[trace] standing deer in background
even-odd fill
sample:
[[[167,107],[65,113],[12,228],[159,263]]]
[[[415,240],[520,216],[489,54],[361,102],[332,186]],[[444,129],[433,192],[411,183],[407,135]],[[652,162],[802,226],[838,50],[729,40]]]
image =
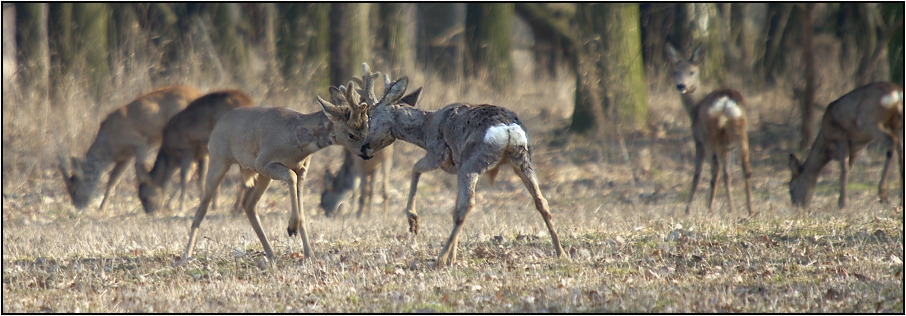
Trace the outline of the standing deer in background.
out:
[[[895,84],[888,82],[876,82],[853,90],[830,104],[823,116],[820,129],[805,161],[801,163],[792,153],[789,157],[789,165],[792,175],[789,187],[792,203],[797,206],[808,207],[813,196],[819,173],[830,160],[840,161],[840,193],[838,205],[842,209],[845,205],[847,175],[858,153],[874,140],[881,140],[887,148],[886,158],[879,183],[879,196],[882,203],[887,203],[887,193],[885,187],[888,172],[894,151],[898,154],[902,182],[904,178],[903,138],[904,132],[904,113],[903,89]]]
[[[414,144],[426,150],[426,155],[414,165],[406,210],[411,233],[418,234],[418,217],[415,210],[415,196],[420,175],[425,172],[438,169],[457,175],[458,191],[453,216],[454,228],[436,262],[436,266],[449,265],[456,261],[458,237],[467,216],[473,207],[475,189],[480,176],[486,172],[491,183],[502,165],[509,164],[521,179],[533,198],[535,206],[548,228],[558,257],[564,254],[559,239],[553,226],[547,200],[542,196],[531,160],[531,150],[526,130],[513,112],[493,105],[474,105],[459,103],[448,105],[436,111],[425,111],[411,106],[394,104],[376,99],[372,82],[377,76],[371,73],[367,65],[363,65],[365,76],[364,92],[367,104],[371,107],[371,123],[365,145],[368,150],[381,150],[398,139]],[[390,84],[389,78],[385,76],[385,94],[406,90],[406,82]]]
[[[105,192],[99,210],[104,211],[107,203],[129,160],[135,157],[135,168],[137,177],[141,180],[148,172],[145,166],[146,154],[161,142],[163,129],[171,117],[183,109],[192,101],[202,94],[198,91],[188,86],[172,86],[158,89],[139,96],[133,101],[115,110],[104,119],[94,141],[86,153],[84,160],[71,157],[71,167],[67,168],[65,159],[61,157],[59,167],[62,173],[65,185],[75,207],[82,209],[94,198],[100,176],[104,172],[113,164],[113,168],[109,176]]]
[[[319,206],[324,210],[326,216],[330,217],[337,213],[341,203],[345,201],[351,191],[353,193],[351,199],[358,201],[357,217],[361,217],[364,212],[370,213],[373,200],[375,179],[379,170],[382,171],[382,192],[383,200],[382,204],[383,212],[387,212],[389,196],[387,191],[389,184],[389,177],[392,166],[393,145],[375,153],[371,159],[365,160],[359,158],[348,151],[344,151],[344,161],[335,175],[329,169],[325,169],[324,180],[324,185]]]
[[[173,116],[163,130],[163,139],[155,161],[149,175],[140,183],[138,191],[140,200],[146,213],[151,214],[156,212],[162,204],[162,197],[170,178],[179,167],[180,171],[180,181],[179,210],[182,210],[185,196],[189,172],[193,163],[197,164],[199,192],[204,192],[204,176],[207,170],[208,150],[207,144],[215,124],[226,112],[239,107],[250,107],[255,105],[251,98],[240,90],[225,90],[210,93],[199,98],[191,103],[182,111]],[[238,208],[243,190],[241,189],[234,208]],[[216,209],[216,196],[214,204]]]
[[[699,68],[704,54],[702,46],[698,45],[693,51],[690,59],[686,60],[668,43],[665,47],[667,57],[672,66],[673,78],[676,88],[680,94],[683,106],[690,116],[695,147],[695,166],[690,195],[685,212],[689,213],[699,182],[704,160],[709,158],[712,176],[708,206],[711,211],[721,170],[724,175],[724,183],[731,212],[735,212],[730,187],[730,176],[728,171],[729,153],[734,147],[739,146],[746,191],[746,205],[749,215],[752,215],[750,180],[749,151],[745,110],[746,104],[739,92],[731,89],[710,90],[702,87]]]
[[[371,158],[370,148],[364,143],[369,124],[368,105],[358,103],[360,99],[350,82],[347,87],[331,87],[330,92],[333,100],[345,99],[345,103],[333,104],[318,97],[322,111],[310,114],[303,114],[291,109],[267,107],[242,107],[226,113],[214,127],[208,145],[210,154],[203,199],[196,212],[191,228],[185,255],[186,260],[191,257],[199,227],[206,213],[214,192],[231,165],[239,164],[244,184],[247,188],[243,200],[243,208],[269,259],[274,259],[274,254],[269,242],[262,229],[256,210],[256,205],[272,179],[286,182],[289,188],[292,211],[287,230],[289,236],[301,235],[305,257],[311,257],[311,249],[305,227],[305,220],[301,201],[302,187],[310,162],[310,155],[327,146],[338,144],[365,159]],[[400,98],[390,94],[387,99]]]

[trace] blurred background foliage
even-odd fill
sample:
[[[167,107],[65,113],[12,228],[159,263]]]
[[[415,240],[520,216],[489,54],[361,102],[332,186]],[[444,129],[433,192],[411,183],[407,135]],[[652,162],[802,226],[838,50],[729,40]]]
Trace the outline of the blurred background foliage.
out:
[[[597,4],[589,3],[373,3],[29,3],[3,4],[3,89],[55,106],[66,106],[58,92],[72,85],[82,88],[100,104],[127,81],[142,77],[152,87],[179,83],[188,76],[217,76],[240,89],[267,86],[266,99],[282,100],[288,94],[314,95],[328,85],[342,84],[359,71],[361,61],[397,77],[414,72],[429,73],[446,82],[476,80],[505,93],[513,84],[513,51],[531,51],[536,76],[554,76],[566,70],[575,78],[574,114],[567,129],[574,134],[600,134],[609,121],[639,131],[647,128],[646,76],[664,77],[667,67],[663,52],[664,43],[671,43],[687,55],[699,43],[706,48],[703,78],[715,85],[764,89],[785,85],[796,91],[803,105],[814,102],[816,68],[838,67],[854,87],[876,80],[888,80],[903,84],[903,2],[897,3],[678,3]],[[839,65],[815,65],[813,55],[825,53],[821,47],[835,47],[831,51],[839,55]],[[802,106],[804,124],[814,118],[808,106]],[[8,113],[7,96],[4,92],[4,114]]]

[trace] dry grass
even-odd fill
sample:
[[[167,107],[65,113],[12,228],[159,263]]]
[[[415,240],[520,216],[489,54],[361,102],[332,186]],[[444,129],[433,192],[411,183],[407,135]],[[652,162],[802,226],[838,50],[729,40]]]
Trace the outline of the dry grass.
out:
[[[327,220],[315,209],[324,168],[338,168],[339,147],[331,147],[315,155],[303,197],[315,258],[301,258],[301,242],[284,234],[289,205],[286,185],[274,182],[259,204],[263,225],[280,258],[265,264],[259,242],[244,217],[224,214],[233,194],[221,194],[221,209],[210,212],[202,227],[196,259],[184,265],[175,265],[183,251],[194,208],[152,218],[142,214],[131,170],[120,184],[106,214],[74,210],[52,165],[56,154],[84,154],[104,114],[150,87],[141,80],[132,81],[96,107],[76,86],[66,93],[73,101],[59,108],[30,103],[22,95],[3,107],[3,235],[2,276],[3,312],[413,312],[903,312],[903,208],[878,204],[876,184],[883,157],[872,146],[861,155],[850,177],[848,208],[836,210],[836,169],[830,166],[823,174],[810,212],[792,210],[787,192],[786,152],[796,140],[792,104],[785,90],[747,91],[752,107],[753,206],[760,215],[747,221],[726,212],[726,199],[720,189],[714,212],[708,212],[701,193],[691,216],[682,215],[691,172],[692,151],[687,118],[665,78],[649,78],[652,134],[626,132],[601,142],[562,136],[572,110],[571,78],[517,82],[514,90],[501,94],[471,82],[447,84],[415,72],[413,85],[426,87],[419,106],[430,110],[455,101],[493,103],[514,109],[528,126],[534,148],[534,162],[568,256],[555,259],[549,237],[522,184],[510,170],[501,173],[494,187],[480,185],[476,206],[461,237],[459,262],[451,268],[437,269],[430,267],[450,231],[454,178],[438,171],[423,175],[417,195],[423,234],[410,237],[403,213],[411,166],[424,151],[400,141],[395,152],[389,213],[358,220],[351,215]],[[230,85],[199,76],[180,79],[206,90]],[[316,110],[308,95],[289,98],[288,106],[307,112]],[[258,100],[262,100],[267,87],[244,86]],[[741,182],[733,181],[737,204],[742,202]],[[521,68],[517,80],[530,77],[531,69]],[[732,164],[733,179],[740,180],[739,165]],[[231,191],[235,180],[229,176],[224,191]]]

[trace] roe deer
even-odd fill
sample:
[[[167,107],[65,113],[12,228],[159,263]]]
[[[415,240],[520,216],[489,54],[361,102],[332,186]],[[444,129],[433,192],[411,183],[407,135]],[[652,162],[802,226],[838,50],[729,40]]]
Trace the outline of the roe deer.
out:
[[[382,150],[375,152],[373,157],[368,160],[364,160],[354,155],[348,151],[344,150],[344,161],[335,175],[329,169],[325,169],[324,180],[324,187],[319,205],[327,217],[334,216],[339,210],[339,205],[347,200],[348,193],[352,192],[351,200],[358,201],[357,217],[361,217],[364,212],[370,213],[374,192],[374,183],[379,170],[382,171],[382,192],[383,200],[382,204],[383,212],[387,213],[388,201],[388,183],[392,164],[393,146],[391,145]]]
[[[75,208],[82,209],[94,199],[100,176],[104,172],[113,164],[99,210],[104,211],[107,203],[129,160],[134,157],[136,174],[140,180],[148,173],[145,164],[147,153],[161,142],[163,130],[169,119],[184,108],[192,101],[202,94],[195,89],[185,86],[172,86],[157,89],[139,96],[131,102],[115,110],[107,116],[101,124],[96,137],[86,154],[84,160],[71,157],[71,167],[67,168],[67,162],[61,156],[59,167],[68,193]]]
[[[415,210],[415,196],[420,174],[439,168],[451,174],[457,174],[458,192],[453,216],[454,228],[436,262],[436,266],[449,265],[456,261],[458,237],[465,220],[473,205],[476,185],[480,176],[486,172],[491,184],[501,165],[509,164],[521,179],[533,198],[535,206],[548,228],[558,257],[562,256],[563,252],[558,236],[553,226],[547,200],[542,196],[531,160],[531,149],[526,129],[511,110],[491,105],[474,105],[459,103],[450,104],[436,111],[426,111],[411,106],[394,104],[376,100],[371,82],[376,76],[371,74],[367,65],[363,64],[366,79],[364,92],[372,120],[369,129],[366,144],[368,150],[379,150],[399,139],[413,144],[426,150],[426,155],[414,165],[406,209],[410,230],[413,234],[418,234],[418,216]],[[385,76],[385,91],[405,90],[406,82],[390,84],[389,78]]]
[[[350,82],[347,87],[331,87],[330,92],[333,100],[345,99],[345,103],[333,104],[318,97],[322,111],[310,114],[303,114],[291,109],[268,107],[244,107],[227,112],[215,126],[209,141],[209,169],[207,173],[203,199],[196,212],[191,228],[185,255],[186,260],[191,257],[199,227],[206,213],[214,192],[231,165],[239,164],[246,189],[242,204],[251,225],[261,242],[268,258],[273,259],[274,254],[269,242],[262,229],[256,210],[256,205],[272,179],[286,182],[289,188],[291,204],[291,213],[287,230],[289,236],[301,235],[305,257],[311,257],[311,249],[305,227],[305,221],[301,203],[302,185],[308,169],[312,153],[331,145],[338,144],[367,160],[371,157],[370,150],[364,142],[369,123],[367,104],[359,104],[360,99]]]
[[[819,173],[830,160],[840,161],[840,194],[837,206],[842,209],[845,205],[847,175],[858,153],[874,140],[881,140],[887,148],[886,158],[879,183],[879,195],[882,203],[887,203],[885,184],[893,153],[897,152],[901,174],[901,185],[904,178],[903,137],[904,132],[903,89],[895,84],[888,82],[875,82],[856,89],[839,98],[828,106],[823,116],[820,129],[805,161],[801,164],[792,153],[789,157],[789,165],[792,175],[789,187],[792,203],[797,206],[808,207],[813,196]]]
[[[208,152],[207,144],[215,124],[226,112],[239,107],[249,107],[255,105],[251,98],[240,90],[225,90],[210,93],[198,98],[170,119],[163,131],[163,139],[155,161],[149,175],[140,183],[138,191],[140,200],[146,213],[151,214],[156,212],[162,204],[162,197],[170,178],[179,167],[180,171],[180,181],[179,210],[182,210],[187,186],[188,174],[193,163],[197,164],[198,183],[200,194],[204,189],[204,176],[207,168]],[[234,208],[238,208],[241,197],[241,189]],[[214,205],[216,209],[216,196]]]
[[[689,213],[699,182],[704,160],[709,159],[712,177],[708,207],[711,211],[721,170],[724,174],[724,183],[731,212],[735,212],[730,187],[730,176],[728,171],[729,153],[734,147],[739,146],[746,193],[746,206],[750,217],[752,213],[750,181],[749,150],[746,117],[746,104],[739,92],[732,89],[722,89],[711,91],[701,86],[699,65],[702,61],[704,51],[701,45],[696,46],[689,60],[683,59],[671,44],[667,43],[665,47],[666,55],[672,67],[674,83],[681,97],[683,106],[690,118],[695,148],[695,166],[691,189],[685,213]]]

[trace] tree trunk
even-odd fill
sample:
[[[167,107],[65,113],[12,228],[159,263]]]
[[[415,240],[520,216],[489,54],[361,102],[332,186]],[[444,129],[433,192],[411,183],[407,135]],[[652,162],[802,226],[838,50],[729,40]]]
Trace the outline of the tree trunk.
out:
[[[889,76],[889,80],[898,84],[902,87],[904,86],[904,28],[901,23],[901,26],[891,33],[891,39],[888,44],[887,49],[888,54]],[[886,19],[891,21],[904,20],[904,5],[901,3],[883,3],[882,8]]]
[[[671,42],[677,45],[681,44],[679,39],[672,38],[676,24],[677,3],[649,3],[647,4],[640,4],[640,24],[643,41],[643,59],[646,68],[650,69],[655,73],[660,73],[667,70],[663,52],[665,42]]]
[[[809,148],[813,133],[812,131],[813,109],[815,89],[815,69],[812,42],[813,27],[812,14],[814,10],[814,3],[808,3],[798,6],[802,13],[801,25],[802,35],[802,59],[805,65],[804,76],[805,74],[805,85],[800,105],[801,115],[801,136],[799,148],[802,150]]]
[[[277,9],[275,4],[271,3],[252,3],[243,5],[243,9],[253,13],[250,19],[250,41],[255,44],[264,59],[265,65],[265,71],[263,79],[263,84],[268,90],[265,95],[265,99],[277,98],[279,103],[285,103],[280,92],[283,88],[282,76],[279,75],[279,68],[276,57],[276,47],[275,30]]]
[[[74,3],[72,9],[72,14],[74,25],[74,38],[77,49],[77,60],[82,67],[80,71],[88,79],[89,89],[93,89],[94,98],[99,101],[103,100],[107,88],[109,75],[108,52],[108,3]]]
[[[637,129],[645,129],[647,116],[646,88],[641,57],[641,39],[639,23],[639,9],[637,4],[623,4],[609,3],[600,5],[594,12],[600,12],[601,20],[604,24],[600,34],[603,40],[606,73],[604,86],[618,117],[625,126]]]
[[[39,105],[48,98],[49,70],[48,40],[47,26],[48,8],[47,4],[37,3],[17,3],[15,7],[16,17],[16,39],[18,52],[19,86],[23,91],[23,97],[36,101]]]
[[[679,6],[679,15],[676,29],[677,37],[681,39],[681,45],[693,47],[701,43],[706,51],[701,69],[703,79],[711,82],[715,82],[720,86],[727,85],[726,68],[720,34],[720,21],[716,3],[686,3]]]
[[[50,3],[49,6],[48,36],[50,40],[49,45],[51,71],[50,76],[51,83],[50,94],[51,104],[60,105],[64,104],[60,94],[64,86],[72,84],[71,80],[68,80],[68,76],[71,71],[74,58],[75,45],[73,38],[73,31],[72,3]]]
[[[731,32],[729,41],[737,48],[739,52],[735,63],[737,72],[748,74],[753,74],[753,67],[755,51],[754,47],[755,45],[757,33],[750,30],[747,22],[750,4],[746,3],[733,3],[731,6]],[[748,81],[752,78],[744,78]]]
[[[787,71],[783,69],[785,62],[785,50],[781,45],[784,41],[784,34],[787,33],[787,26],[791,19],[792,10],[794,5],[786,3],[770,3],[768,6],[767,20],[764,26],[763,37],[764,44],[756,46],[765,48],[757,54],[757,59],[756,63],[758,76],[764,78],[769,83],[774,83],[777,77],[781,76]]]
[[[577,3],[576,20],[581,36],[575,43],[573,51],[575,53],[572,64],[576,74],[576,86],[574,106],[574,110],[569,128],[571,134],[586,134],[591,133],[599,138],[603,138],[605,121],[604,112],[604,98],[602,84],[601,54],[598,46],[598,41],[584,40],[595,36],[596,23],[601,21],[592,10],[592,4],[586,3]]]
[[[379,46],[380,53],[384,58],[394,78],[412,71],[414,58],[411,28],[407,26],[407,22],[413,19],[414,4],[398,3],[387,2],[378,4],[378,20],[377,39]]]
[[[328,55],[331,30],[329,16],[331,9],[331,4],[317,3],[280,3],[277,8],[280,13],[277,44],[277,53],[281,71],[287,90],[304,89],[311,93],[320,92],[320,87],[327,87],[330,82],[329,62]]]
[[[126,3],[112,3],[108,5],[112,14],[111,25],[108,29],[109,48],[111,53],[109,57],[111,66],[115,70],[122,69],[122,73],[118,71],[112,79],[116,81],[112,86],[117,87],[122,86],[124,80],[133,79],[132,72],[139,69],[136,62],[140,61],[144,62],[148,61],[148,57],[145,53],[149,47],[143,44],[147,42],[139,24],[137,15],[134,9],[134,4]]]
[[[221,3],[214,5],[211,18],[212,24],[216,32],[213,37],[218,48],[220,57],[227,71],[233,75],[234,80],[243,85],[251,81],[247,42],[241,31],[242,27],[247,29],[246,21],[241,17],[243,16],[238,3]]]
[[[370,4],[364,3],[332,3],[330,13],[330,85],[346,84],[352,77],[361,75],[361,62],[373,63],[370,57],[372,40],[369,31],[369,16]],[[326,90],[322,93],[326,95]]]
[[[418,22],[417,51],[418,61],[421,68],[429,72],[438,74],[444,81],[454,81],[462,77],[463,69],[464,42],[462,34],[465,17],[465,10],[466,4],[458,3],[442,2],[438,3],[417,3]]]
[[[514,13],[514,3],[509,3],[467,3],[465,29],[467,52],[465,71],[466,76],[482,78],[486,76],[490,84],[499,89],[508,87],[512,81],[512,63],[510,55]]]

